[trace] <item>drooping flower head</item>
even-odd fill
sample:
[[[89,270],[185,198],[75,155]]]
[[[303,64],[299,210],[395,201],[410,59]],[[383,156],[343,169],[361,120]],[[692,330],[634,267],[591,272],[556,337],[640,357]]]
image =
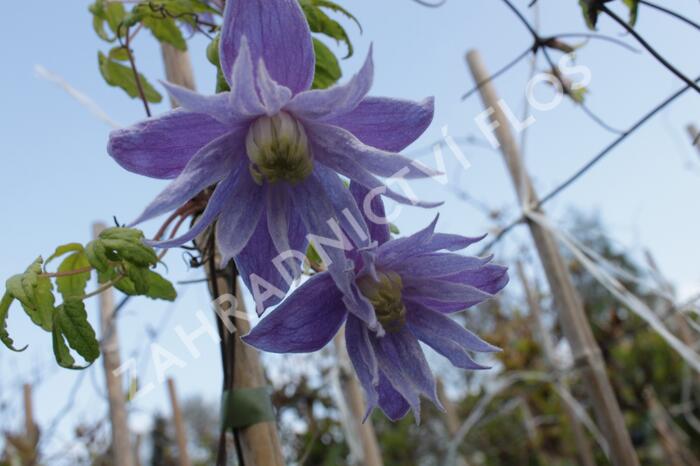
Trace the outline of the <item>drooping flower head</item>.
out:
[[[174,85],[166,85],[169,92],[182,108],[111,134],[108,151],[125,169],[154,178],[174,179],[134,223],[142,222],[177,209],[208,187],[216,186],[205,210],[191,230],[178,238],[154,244],[165,248],[178,246],[190,241],[216,221],[216,237],[224,262],[234,257],[242,277],[250,289],[256,279],[279,291],[264,304],[275,305],[288,289],[290,280],[273,265],[273,258],[286,251],[306,251],[308,233],[325,238],[338,238],[338,231],[332,227],[337,224],[357,244],[366,245],[368,238],[365,222],[353,222],[348,218],[363,219],[339,174],[369,189],[384,186],[377,176],[412,178],[432,175],[397,153],[422,134],[434,116],[432,98],[419,103],[367,96],[374,75],[371,52],[360,72],[345,85],[323,90],[310,90],[314,75],[315,59],[309,27],[297,0],[227,0],[220,47],[221,67],[232,91],[206,97]],[[337,284],[350,296],[346,260],[342,248],[328,248],[328,263]],[[419,203],[387,188],[383,195],[401,202],[429,206],[439,205]]]
[[[344,324],[347,350],[367,397],[369,413],[377,405],[391,420],[399,420],[411,409],[418,420],[420,415],[420,395],[425,396],[439,406],[435,381],[420,345],[421,341],[443,355],[456,367],[473,370],[486,368],[472,360],[469,352],[492,352],[497,350],[447,316],[488,300],[508,283],[507,268],[489,263],[491,258],[468,257],[454,253],[482,239],[435,233],[435,221],[429,227],[409,237],[391,240],[387,225],[369,223],[372,236],[380,245],[364,258],[355,256],[354,286],[361,294],[358,305],[351,302],[334,286],[331,276],[324,272],[311,277],[247,335],[243,340],[261,350],[278,353],[301,353],[319,350],[329,342]],[[351,190],[361,206],[367,198],[367,190],[353,183]],[[379,198],[371,201],[374,216],[384,217],[383,207]]]

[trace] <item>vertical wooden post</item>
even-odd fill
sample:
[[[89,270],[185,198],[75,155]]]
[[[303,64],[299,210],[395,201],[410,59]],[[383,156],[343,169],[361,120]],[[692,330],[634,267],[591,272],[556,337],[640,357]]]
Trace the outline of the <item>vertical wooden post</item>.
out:
[[[221,336],[223,340],[223,347],[227,349],[223,355],[227,370],[231,372],[232,386],[226,389],[259,388],[267,385],[259,354],[255,349],[243,343],[240,337],[248,333],[250,328],[238,281],[229,279],[230,273],[213,273],[207,268],[210,285],[215,283],[216,287],[209,287],[215,300],[226,294],[234,295],[238,300],[238,311],[231,319],[237,330],[234,335],[223,329]],[[285,466],[277,429],[275,422],[263,422],[238,430],[241,452],[246,466]],[[194,82],[191,62],[187,54],[174,50],[166,44],[162,44],[164,64],[168,81],[194,90]],[[219,255],[215,250],[213,256],[209,253],[208,258],[213,262],[213,270],[218,271],[226,268],[226,264],[221,264]],[[205,239],[198,243],[203,256],[207,256],[205,251],[208,241]]]
[[[112,452],[115,466],[134,466],[133,457],[134,453],[131,446],[124,391],[121,376],[118,371],[121,366],[118,337],[117,326],[113,319],[114,305],[114,292],[110,289],[99,294],[99,300],[102,360],[105,374],[112,430]],[[93,227],[93,234],[95,238],[107,227],[102,223],[95,223]]]
[[[547,229],[534,222],[527,221],[558,309],[563,330],[571,348],[576,367],[587,388],[589,399],[593,405],[597,420],[605,437],[609,442],[612,462],[616,466],[638,466],[639,462],[624,421],[623,416],[606,372],[606,368],[600,350],[594,337],[579,295],[574,286],[556,240]],[[522,162],[517,144],[510,129],[509,121],[500,103],[494,86],[478,52],[474,50],[468,53],[467,60],[475,81],[483,84],[480,88],[480,94],[494,126],[495,135],[505,159],[516,191],[522,202],[538,202],[534,188]]]
[[[188,450],[187,435],[184,421],[180,407],[174,380],[168,377],[167,381],[168,391],[172,409],[173,421],[175,425],[176,436],[178,447],[179,466],[191,466]]]
[[[366,407],[363,397],[362,390],[358,381],[352,372],[351,363],[347,354],[347,349],[345,344],[344,327],[336,336],[334,340],[335,347],[340,369],[341,387],[345,401],[351,414],[352,418],[348,424],[354,426],[363,449],[363,458],[361,464],[364,466],[382,466],[383,462],[375,431],[371,419],[367,419],[363,424],[362,420],[365,415]]]
[[[522,285],[525,292],[527,302],[532,314],[533,320],[536,327],[536,332],[541,345],[545,361],[551,370],[556,370],[556,366],[553,354],[553,344],[542,319],[542,314],[540,306],[540,302],[537,290],[532,286],[527,278],[522,264],[519,260],[516,265],[516,270]],[[585,430],[576,415],[574,410],[567,401],[562,399],[562,405],[571,428],[576,448],[576,452],[580,466],[595,466],[595,462],[590,443],[586,435]],[[568,389],[567,385],[563,380],[559,380],[555,383],[562,385],[564,389]]]
[[[25,429],[26,438],[33,443],[38,439],[38,428],[35,422],[34,417],[33,410],[32,387],[30,384],[23,384],[23,397]]]
[[[445,409],[445,419],[448,435],[452,438],[456,435],[460,427],[460,423],[458,414],[454,405],[450,399],[447,396],[444,389],[444,384],[441,378],[437,377],[437,391],[438,397]],[[468,466],[466,459],[462,456],[458,454],[456,466]]]

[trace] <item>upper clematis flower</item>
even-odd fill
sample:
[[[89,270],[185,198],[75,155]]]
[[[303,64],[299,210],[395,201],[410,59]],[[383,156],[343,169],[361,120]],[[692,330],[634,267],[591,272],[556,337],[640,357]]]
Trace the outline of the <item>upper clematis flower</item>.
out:
[[[456,367],[473,370],[487,368],[473,361],[468,352],[492,352],[498,350],[457,323],[447,315],[468,308],[490,298],[508,283],[507,268],[489,263],[491,258],[467,257],[447,251],[458,251],[482,239],[434,233],[434,221],[429,227],[409,237],[391,240],[387,226],[371,224],[372,237],[380,244],[373,254],[355,259],[354,285],[369,304],[373,317],[368,316],[365,308],[351,305],[341,291],[333,287],[333,281],[328,273],[317,274],[303,284],[243,339],[249,344],[264,351],[279,353],[313,352],[325,346],[345,323],[345,337],[348,353],[365,392],[368,404],[368,414],[377,406],[392,420],[401,419],[411,408],[420,420],[420,394],[441,406],[436,394],[436,384],[419,342],[423,342],[447,358]],[[351,190],[360,203],[366,197],[366,190],[352,183]],[[383,207],[378,199],[371,202],[374,215],[383,216]]]
[[[369,189],[383,187],[378,177],[391,177],[398,172],[402,178],[426,177],[435,174],[397,153],[421,135],[433,118],[433,99],[417,103],[393,99],[367,97],[373,74],[371,50],[362,69],[347,84],[324,90],[310,90],[314,75],[315,59],[309,27],[297,0],[227,0],[220,46],[221,65],[232,91],[207,97],[171,84],[165,84],[172,97],[183,107],[111,134],[108,152],[125,169],[150,177],[175,180],[146,208],[135,224],[179,208],[207,187],[216,185],[205,212],[189,232],[173,240],[153,244],[166,248],[181,245],[197,237],[206,227],[217,221],[216,236],[224,262],[234,257],[246,285],[251,289],[251,277],[260,278],[283,293],[288,290],[290,280],[273,265],[272,259],[284,251],[306,251],[308,233],[326,238],[338,238],[338,232],[329,221],[334,220],[356,244],[365,245],[369,237],[357,205],[338,175],[342,175]],[[351,295],[346,282],[348,266],[342,248],[328,249],[329,266],[339,286]],[[387,188],[383,195],[401,202],[429,207],[439,205],[415,202]],[[266,305],[276,304],[284,294],[278,292]]]

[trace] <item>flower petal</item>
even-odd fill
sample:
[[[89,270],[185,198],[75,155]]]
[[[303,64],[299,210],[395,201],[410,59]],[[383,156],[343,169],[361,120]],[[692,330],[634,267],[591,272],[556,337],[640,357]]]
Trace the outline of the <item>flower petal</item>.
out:
[[[309,26],[297,0],[228,0],[225,5],[223,26],[220,44],[220,59],[225,76],[230,80],[229,73],[236,61],[243,37],[248,39],[253,63],[263,60],[272,78],[278,83],[287,87],[296,93],[309,89],[313,80],[315,65],[315,58]],[[233,86],[237,84],[234,78],[229,84]]]
[[[222,259],[222,264],[226,264],[243,250],[251,238],[256,228],[264,209],[265,201],[263,194],[263,188],[256,184],[246,169],[242,168],[231,195],[225,204],[216,226],[216,237]]]
[[[428,98],[418,103],[410,101],[387,98],[366,97],[357,107],[350,111],[330,118],[326,123],[343,128],[353,134],[366,145],[389,151],[396,152],[402,151],[422,135],[433,120],[434,112],[434,98]]]
[[[390,189],[365,168],[353,160],[345,157],[322,157],[320,163],[366,188],[372,191],[394,200],[400,203],[429,208],[440,206],[444,202],[426,202],[420,201],[414,197],[410,198],[400,194]],[[317,146],[313,145],[315,153],[320,153],[323,149]]]
[[[441,303],[454,304],[459,304],[463,310],[489,299],[493,297],[493,293],[489,293],[469,284],[449,282],[444,280],[436,279],[415,278],[402,276],[404,287],[402,291],[406,299],[421,302],[426,299]]]
[[[177,177],[196,153],[217,138],[228,132],[229,128],[207,115],[188,112],[183,109],[177,109],[158,117],[146,120],[131,127],[114,131],[109,135],[108,153],[120,165],[127,170],[142,175],[160,179],[171,179]]]
[[[222,93],[209,96],[202,95],[184,87],[166,82],[162,82],[171,97],[181,106],[186,110],[191,112],[205,114],[228,126],[239,126],[245,124],[249,117],[235,113],[228,93]]]
[[[367,415],[372,411],[378,400],[375,387],[379,382],[379,374],[376,356],[369,339],[370,338],[365,324],[355,316],[348,314],[345,330],[345,339],[347,351],[356,373],[365,393],[367,405]]]
[[[321,349],[332,340],[346,319],[347,313],[341,301],[341,294],[334,285],[332,277],[325,272],[312,277],[298,289],[267,317],[257,324],[249,334],[242,339],[247,343],[263,351],[278,353],[303,353],[317,351]]]
[[[147,243],[154,247],[167,249],[180,246],[188,242],[193,240],[198,236],[209,226],[213,223],[220,214],[234,191],[238,176],[238,172],[232,172],[228,177],[218,184],[213,193],[203,213],[191,229],[182,235],[172,239],[161,241],[148,241]]]
[[[323,120],[348,113],[357,107],[370,90],[373,80],[374,70],[371,47],[362,69],[346,84],[334,86],[328,89],[310,90],[297,94],[288,105],[288,109],[300,117],[310,120]]]
[[[382,266],[388,268],[392,268],[397,264],[407,259],[425,252],[427,246],[433,238],[436,225],[439,218],[439,213],[432,222],[425,228],[407,237],[403,237],[395,239],[380,246],[377,251],[378,263]]]
[[[251,275],[255,274],[267,283],[264,285],[274,287],[285,295],[293,282],[295,268],[300,268],[289,264],[291,259],[279,264],[288,272],[283,276],[272,261],[279,255],[277,248],[274,244],[268,227],[267,216],[263,215],[259,221],[257,227],[248,243],[240,253],[234,258],[240,275],[248,289],[252,291],[252,282]],[[304,254],[306,249],[305,229],[298,215],[292,212],[288,227],[288,241],[291,250],[300,251],[300,256]],[[259,303],[262,310],[278,304],[281,300],[280,296],[274,294],[267,297],[263,302]]]
[[[266,109],[268,116],[276,115],[290,100],[292,96],[292,92],[289,88],[279,85],[269,74],[264,62],[261,59],[258,63],[258,74],[257,85],[261,99]]]
[[[267,110],[258,93],[256,86],[256,78],[254,64],[247,38],[242,37],[239,52],[237,57],[233,63],[230,78],[226,77],[231,85],[231,90],[228,96],[230,105],[237,114],[251,117],[266,114]],[[228,76],[228,71],[223,73]],[[225,71],[229,68],[223,68]]]
[[[377,389],[378,397],[378,405],[384,413],[390,420],[395,422],[403,418],[407,414],[411,407],[404,397],[393,387],[385,375],[381,374]]]
[[[235,167],[235,163],[239,160],[238,156],[245,150],[243,140],[245,135],[239,130],[219,137],[200,150],[187,164],[178,177],[167,186],[146,208],[142,214],[131,224],[134,225],[151,219],[180,207],[206,188],[227,177]]]
[[[321,124],[307,124],[306,129],[316,145],[322,149],[316,155],[323,163],[328,158],[335,160],[344,158],[357,163],[376,176],[411,179],[432,177],[441,174],[418,162],[405,157],[399,154],[374,148],[363,143],[347,130],[336,126]]]
[[[402,261],[398,262],[393,266],[393,270],[402,275],[406,275],[415,278],[442,278],[469,271],[478,271],[491,261],[492,257],[481,258],[464,256],[452,253],[427,253],[410,257]]]
[[[430,310],[424,307],[414,305],[409,308],[407,315],[407,324],[411,332],[420,340],[448,359],[454,366],[464,369],[472,370],[489,368],[475,362],[466,351],[488,353],[500,351],[499,349],[489,344],[447,316]]]
[[[369,190],[354,181],[350,183],[349,189],[357,205],[361,211],[369,230],[371,240],[377,241],[380,246],[390,240],[390,236],[389,223],[387,219],[383,201],[380,196],[372,196]]]

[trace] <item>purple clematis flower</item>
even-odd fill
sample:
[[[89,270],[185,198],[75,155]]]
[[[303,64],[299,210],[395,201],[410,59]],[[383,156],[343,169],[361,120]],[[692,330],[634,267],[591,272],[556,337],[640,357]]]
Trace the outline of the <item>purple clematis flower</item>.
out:
[[[273,265],[272,259],[287,250],[306,252],[308,233],[325,238],[339,238],[339,227],[357,244],[367,244],[367,227],[362,221],[353,222],[348,218],[363,219],[339,174],[369,189],[385,186],[377,177],[417,178],[435,175],[397,153],[423,134],[433,118],[433,99],[419,103],[385,98],[367,97],[373,74],[371,51],[361,71],[346,84],[325,90],[310,90],[316,64],[309,27],[297,0],[227,0],[220,46],[221,65],[232,91],[207,97],[167,83],[168,92],[183,107],[111,134],[108,151],[119,164],[130,171],[155,178],[174,179],[134,223],[143,222],[179,208],[207,187],[217,185],[204,212],[190,231],[173,240],[153,244],[165,248],[178,246],[192,240],[216,220],[216,237],[224,261],[234,258],[248,288],[259,282],[278,291],[265,305],[275,305],[289,288],[290,280]],[[327,250],[330,267],[338,285],[351,295],[346,282],[348,265],[342,247]],[[429,207],[440,205],[417,202],[387,188],[383,195],[400,202]],[[293,273],[299,274],[298,263]]]
[[[380,244],[372,256],[356,257],[354,282],[379,324],[373,326],[364,309],[350,306],[340,290],[334,287],[330,275],[324,272],[310,278],[244,338],[248,344],[265,351],[279,353],[301,353],[319,350],[329,342],[344,324],[347,349],[356,372],[366,394],[369,414],[376,405],[392,420],[401,419],[411,408],[419,422],[421,394],[440,406],[436,393],[436,384],[419,342],[423,342],[447,358],[456,367],[472,370],[487,368],[473,361],[468,352],[492,352],[498,350],[452,320],[448,315],[468,308],[490,298],[508,283],[507,268],[489,263],[491,258],[466,257],[449,251],[460,250],[482,239],[434,233],[434,221],[429,227],[409,237],[390,240],[388,227],[372,223],[372,238]],[[351,190],[360,204],[366,195],[366,189],[352,183]],[[383,206],[378,198],[373,203],[373,213],[383,216]]]

